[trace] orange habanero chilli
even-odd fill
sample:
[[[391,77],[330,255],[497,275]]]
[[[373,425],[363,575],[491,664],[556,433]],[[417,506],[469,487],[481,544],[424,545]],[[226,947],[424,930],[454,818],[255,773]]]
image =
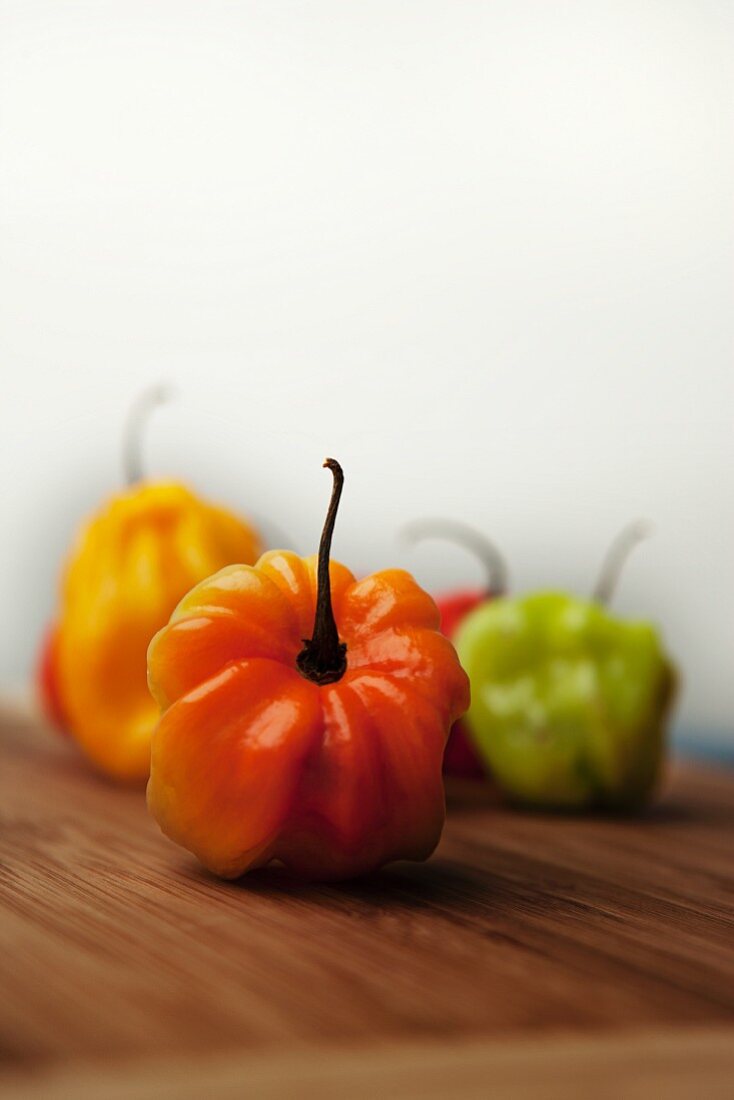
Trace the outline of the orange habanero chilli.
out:
[[[149,647],[149,684],[164,713],[153,736],[147,804],[164,832],[221,877],[233,878],[276,859],[300,877],[325,880],[355,877],[398,858],[427,859],[437,844],[445,817],[441,761],[449,729],[469,704],[469,684],[450,642],[438,632],[439,616],[433,600],[403,570],[387,570],[358,581],[344,565],[329,561],[331,539],[344,477],[338,462],[327,459],[335,483],[317,557],[303,559],[291,552],[269,551],[253,566],[229,566],[197,586],[185,597]]]

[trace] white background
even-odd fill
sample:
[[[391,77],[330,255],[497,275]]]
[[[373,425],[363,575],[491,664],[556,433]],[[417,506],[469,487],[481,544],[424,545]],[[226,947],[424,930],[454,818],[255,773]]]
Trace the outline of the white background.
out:
[[[492,535],[506,550],[516,588],[563,586],[588,591],[609,536],[630,517],[649,516],[657,532],[630,563],[615,604],[622,613],[657,619],[685,674],[678,728],[725,741],[734,727],[733,229],[732,64],[734,8],[728,0],[569,0],[250,2],[0,0],[0,327],[2,496],[0,684],[13,687],[26,677],[41,627],[52,607],[59,560],[79,520],[119,483],[119,437],[127,405],[138,389],[161,378],[176,384],[179,399],[152,420],[146,450],[150,473],[179,476],[283,530],[303,553],[315,549],[330,481],[318,465],[327,452],[341,458],[348,478],[334,551],[358,572],[401,563],[434,589],[480,579],[468,555],[433,544],[410,552],[395,539],[402,521],[429,513],[468,520]]]

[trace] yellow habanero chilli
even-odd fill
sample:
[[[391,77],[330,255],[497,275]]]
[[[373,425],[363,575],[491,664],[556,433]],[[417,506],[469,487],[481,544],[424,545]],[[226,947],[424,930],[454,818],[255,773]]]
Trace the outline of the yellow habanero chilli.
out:
[[[172,483],[140,484],[114,497],[84,529],[66,568],[56,638],[56,683],[66,727],[95,765],[117,779],[146,779],[149,768],[150,739],[159,711],[147,689],[146,652],[151,638],[166,623],[182,595],[201,580],[231,563],[254,563],[261,550],[255,531],[223,509],[207,504],[182,485]]]

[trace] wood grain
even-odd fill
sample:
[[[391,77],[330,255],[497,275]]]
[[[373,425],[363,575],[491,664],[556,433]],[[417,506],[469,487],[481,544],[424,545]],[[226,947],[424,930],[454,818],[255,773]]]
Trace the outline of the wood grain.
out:
[[[202,1095],[201,1082],[221,1080],[222,1096],[245,1078],[261,1081],[261,1095],[303,1095],[390,1095],[389,1081],[403,1082],[396,1095],[472,1095],[488,1077],[507,1082],[501,1096],[557,1095],[541,1089],[546,1065],[565,1085],[613,1070],[615,1081],[627,1080],[626,1097],[654,1082],[676,1097],[706,1079],[710,1097],[734,1072],[734,774],[686,767],[675,769],[661,804],[638,819],[556,817],[518,814],[497,807],[484,789],[468,785],[454,792],[445,836],[435,857],[424,865],[398,864],[363,882],[329,887],[298,885],[276,870],[263,871],[236,884],[219,883],[163,838],[145,812],[142,792],[111,787],[88,771],[71,747],[26,719],[6,712],[0,720],[0,1088],[4,1095],[150,1096],[155,1081],[180,1081],[177,1096]]]

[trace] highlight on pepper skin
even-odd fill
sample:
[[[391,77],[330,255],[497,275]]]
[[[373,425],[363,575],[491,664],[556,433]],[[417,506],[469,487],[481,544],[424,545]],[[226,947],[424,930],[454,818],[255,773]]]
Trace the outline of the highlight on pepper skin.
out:
[[[358,581],[346,567],[328,558],[341,487],[341,468],[332,460],[326,461],[334,476],[334,488],[318,556],[304,559],[285,551],[268,551],[254,566],[232,565],[192,589],[151,643],[148,656],[150,687],[163,713],[152,740],[148,806],[164,832],[221,877],[232,878],[275,860],[306,879],[332,880],[355,877],[396,858],[426,859],[438,843],[445,813],[441,766],[448,730],[469,704],[468,680],[449,641],[439,631],[439,615],[433,599],[403,570],[387,570]]]
[[[50,720],[74,739],[91,762],[103,773],[118,780],[144,782],[149,774],[150,736],[159,715],[146,686],[146,652],[151,637],[166,621],[182,595],[203,578],[232,561],[254,562],[262,548],[254,529],[225,509],[206,502],[180,483],[136,481],[141,474],[138,447],[128,440],[127,471],[132,484],[112,497],[80,532],[64,570],[58,615],[43,642],[37,675],[43,708]]]

